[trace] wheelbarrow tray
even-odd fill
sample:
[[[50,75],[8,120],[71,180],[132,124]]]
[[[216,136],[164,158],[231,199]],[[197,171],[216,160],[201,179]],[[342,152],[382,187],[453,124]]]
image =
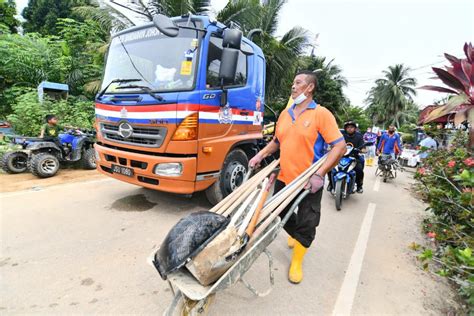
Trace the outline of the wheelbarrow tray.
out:
[[[261,254],[276,237],[279,231],[281,218],[277,217],[256,240],[252,242],[252,243],[229,269],[214,283],[212,285],[206,286],[201,285],[184,267],[168,275],[168,280],[172,286],[176,288],[184,294],[188,298],[195,301],[199,301],[204,299],[210,295],[217,292],[228,288],[238,282],[258,258]]]

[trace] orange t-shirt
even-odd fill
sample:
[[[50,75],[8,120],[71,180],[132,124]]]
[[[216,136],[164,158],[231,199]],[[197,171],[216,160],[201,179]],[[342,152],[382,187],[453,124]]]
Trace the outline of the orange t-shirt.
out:
[[[301,113],[299,117],[295,119],[294,112],[295,105],[283,111],[278,119],[275,136],[275,140],[280,146],[280,171],[278,179],[286,184],[288,184],[296,178],[324,155],[327,144],[333,145],[344,139],[339,129],[334,116],[328,109],[312,101],[309,105],[306,110]]]

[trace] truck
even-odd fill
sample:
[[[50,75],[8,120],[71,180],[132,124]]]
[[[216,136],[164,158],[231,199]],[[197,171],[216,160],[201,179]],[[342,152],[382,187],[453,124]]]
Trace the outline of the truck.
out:
[[[172,18],[157,14],[150,23],[123,30],[112,37],[107,53],[101,91],[97,94],[95,102],[97,141],[95,146],[97,168],[99,172],[119,180],[155,190],[187,195],[204,190],[209,201],[213,204],[217,203],[241,184],[248,170],[248,161],[265,143],[262,136],[263,120],[265,106],[265,58],[261,48],[235,28],[230,28],[207,16],[191,14]]]

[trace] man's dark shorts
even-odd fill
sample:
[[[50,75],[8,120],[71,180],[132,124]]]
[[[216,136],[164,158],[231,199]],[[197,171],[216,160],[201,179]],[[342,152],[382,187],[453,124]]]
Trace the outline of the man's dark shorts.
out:
[[[297,214],[292,215],[287,223],[284,227],[286,232],[291,236],[301,243],[304,247],[309,248],[316,235],[316,227],[319,225],[321,212],[320,213],[321,206],[321,202],[323,190],[321,189],[312,195],[311,193],[302,200],[299,205]],[[283,189],[285,185],[282,181],[277,181],[275,185],[275,190],[274,194]],[[293,200],[279,216],[283,218],[293,203]]]

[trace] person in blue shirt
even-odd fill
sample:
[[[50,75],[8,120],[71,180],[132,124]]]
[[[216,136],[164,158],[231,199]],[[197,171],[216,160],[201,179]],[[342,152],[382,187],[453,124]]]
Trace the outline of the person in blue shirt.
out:
[[[367,127],[367,132],[363,135],[363,139],[365,143],[371,144],[366,147],[367,151],[367,157],[366,162],[367,166],[372,166],[375,157],[377,137],[377,134],[373,133],[371,127]]]
[[[390,155],[394,160],[396,156],[401,154],[402,150],[402,146],[400,136],[399,134],[395,132],[395,125],[389,125],[388,132],[382,135],[377,150],[378,155],[382,154],[385,155]]]

